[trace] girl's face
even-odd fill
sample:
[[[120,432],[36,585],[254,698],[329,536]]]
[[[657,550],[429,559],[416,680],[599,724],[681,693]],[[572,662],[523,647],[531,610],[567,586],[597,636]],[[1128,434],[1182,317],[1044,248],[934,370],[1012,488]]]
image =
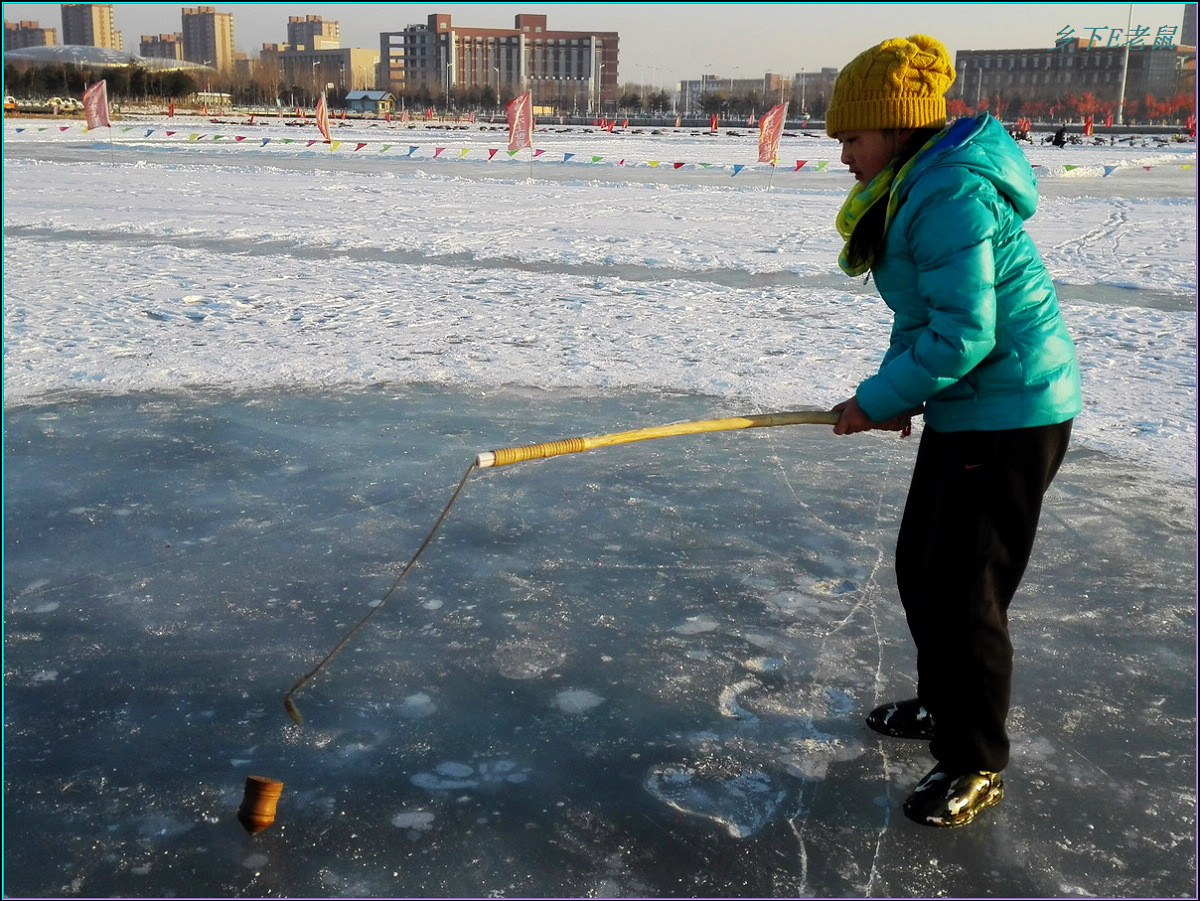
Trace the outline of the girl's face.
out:
[[[839,132],[836,137],[842,146],[841,160],[860,183],[868,183],[886,166],[906,140],[905,131],[911,136],[911,130],[900,131],[871,129]]]

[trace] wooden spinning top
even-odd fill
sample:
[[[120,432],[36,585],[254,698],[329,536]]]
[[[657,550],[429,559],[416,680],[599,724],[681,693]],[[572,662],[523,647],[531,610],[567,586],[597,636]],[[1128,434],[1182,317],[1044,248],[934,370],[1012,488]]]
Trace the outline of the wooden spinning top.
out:
[[[239,820],[248,833],[253,834],[260,832],[274,822],[277,803],[285,783],[258,776],[247,776],[245,784],[243,799],[237,814]]]

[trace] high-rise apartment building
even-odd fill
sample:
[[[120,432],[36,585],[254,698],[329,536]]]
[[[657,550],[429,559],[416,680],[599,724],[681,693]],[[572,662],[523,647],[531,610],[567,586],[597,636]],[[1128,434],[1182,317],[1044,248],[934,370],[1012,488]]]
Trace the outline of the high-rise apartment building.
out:
[[[28,21],[10,22],[6,20],[4,24],[4,51],[33,47],[54,45],[58,43],[56,29],[52,28],[43,29],[37,21]]]
[[[303,17],[289,16],[287,24],[287,43],[295,50],[316,50],[335,49],[341,47],[340,26],[338,22],[325,21],[319,16],[308,15]]]
[[[122,32],[115,30],[112,4],[63,4],[61,8],[63,37],[62,44],[92,46],[118,50],[123,50]]]
[[[141,35],[139,49],[140,56],[150,58],[180,60],[184,60],[182,36],[181,32],[168,34],[150,35]]]
[[[213,7],[185,8],[181,9],[183,53],[185,60],[209,66],[224,72],[232,70],[234,63],[233,15],[229,13],[217,13]]]
[[[410,25],[402,31],[381,33],[379,87],[399,95],[420,90],[445,98],[461,88],[493,88],[497,96],[511,96],[529,89],[536,105],[552,105],[563,110],[598,112],[616,105],[618,78],[618,33],[612,32],[550,31],[545,15],[517,14],[514,29],[454,27],[450,14],[432,14],[425,25]]]

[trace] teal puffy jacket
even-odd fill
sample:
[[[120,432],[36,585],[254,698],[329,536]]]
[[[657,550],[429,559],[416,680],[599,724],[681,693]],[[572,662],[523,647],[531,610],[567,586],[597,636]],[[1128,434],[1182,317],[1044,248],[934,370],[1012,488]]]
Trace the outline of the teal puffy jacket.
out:
[[[1025,155],[994,118],[986,115],[956,122],[938,144],[924,152],[895,188],[901,199],[886,236],[883,254],[872,269],[877,288],[894,315],[890,346],[877,373],[858,386],[857,401],[871,419],[882,422],[924,403],[926,423],[938,431],[995,430],[1056,424],[1072,418],[1082,410],[1080,379],[1074,345],[1060,312],[1053,283],[1023,223],[1037,208],[1037,181]]]

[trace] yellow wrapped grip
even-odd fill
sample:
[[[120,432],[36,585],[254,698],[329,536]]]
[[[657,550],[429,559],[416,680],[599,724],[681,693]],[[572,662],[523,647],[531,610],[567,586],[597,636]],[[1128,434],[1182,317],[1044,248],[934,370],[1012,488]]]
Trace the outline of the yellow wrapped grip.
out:
[[[836,424],[841,414],[828,411],[792,411],[691,421],[593,436],[563,439],[544,443],[498,449],[482,452],[476,458],[475,464],[479,469],[579,452],[596,448],[672,436],[758,427],[799,424]]]

